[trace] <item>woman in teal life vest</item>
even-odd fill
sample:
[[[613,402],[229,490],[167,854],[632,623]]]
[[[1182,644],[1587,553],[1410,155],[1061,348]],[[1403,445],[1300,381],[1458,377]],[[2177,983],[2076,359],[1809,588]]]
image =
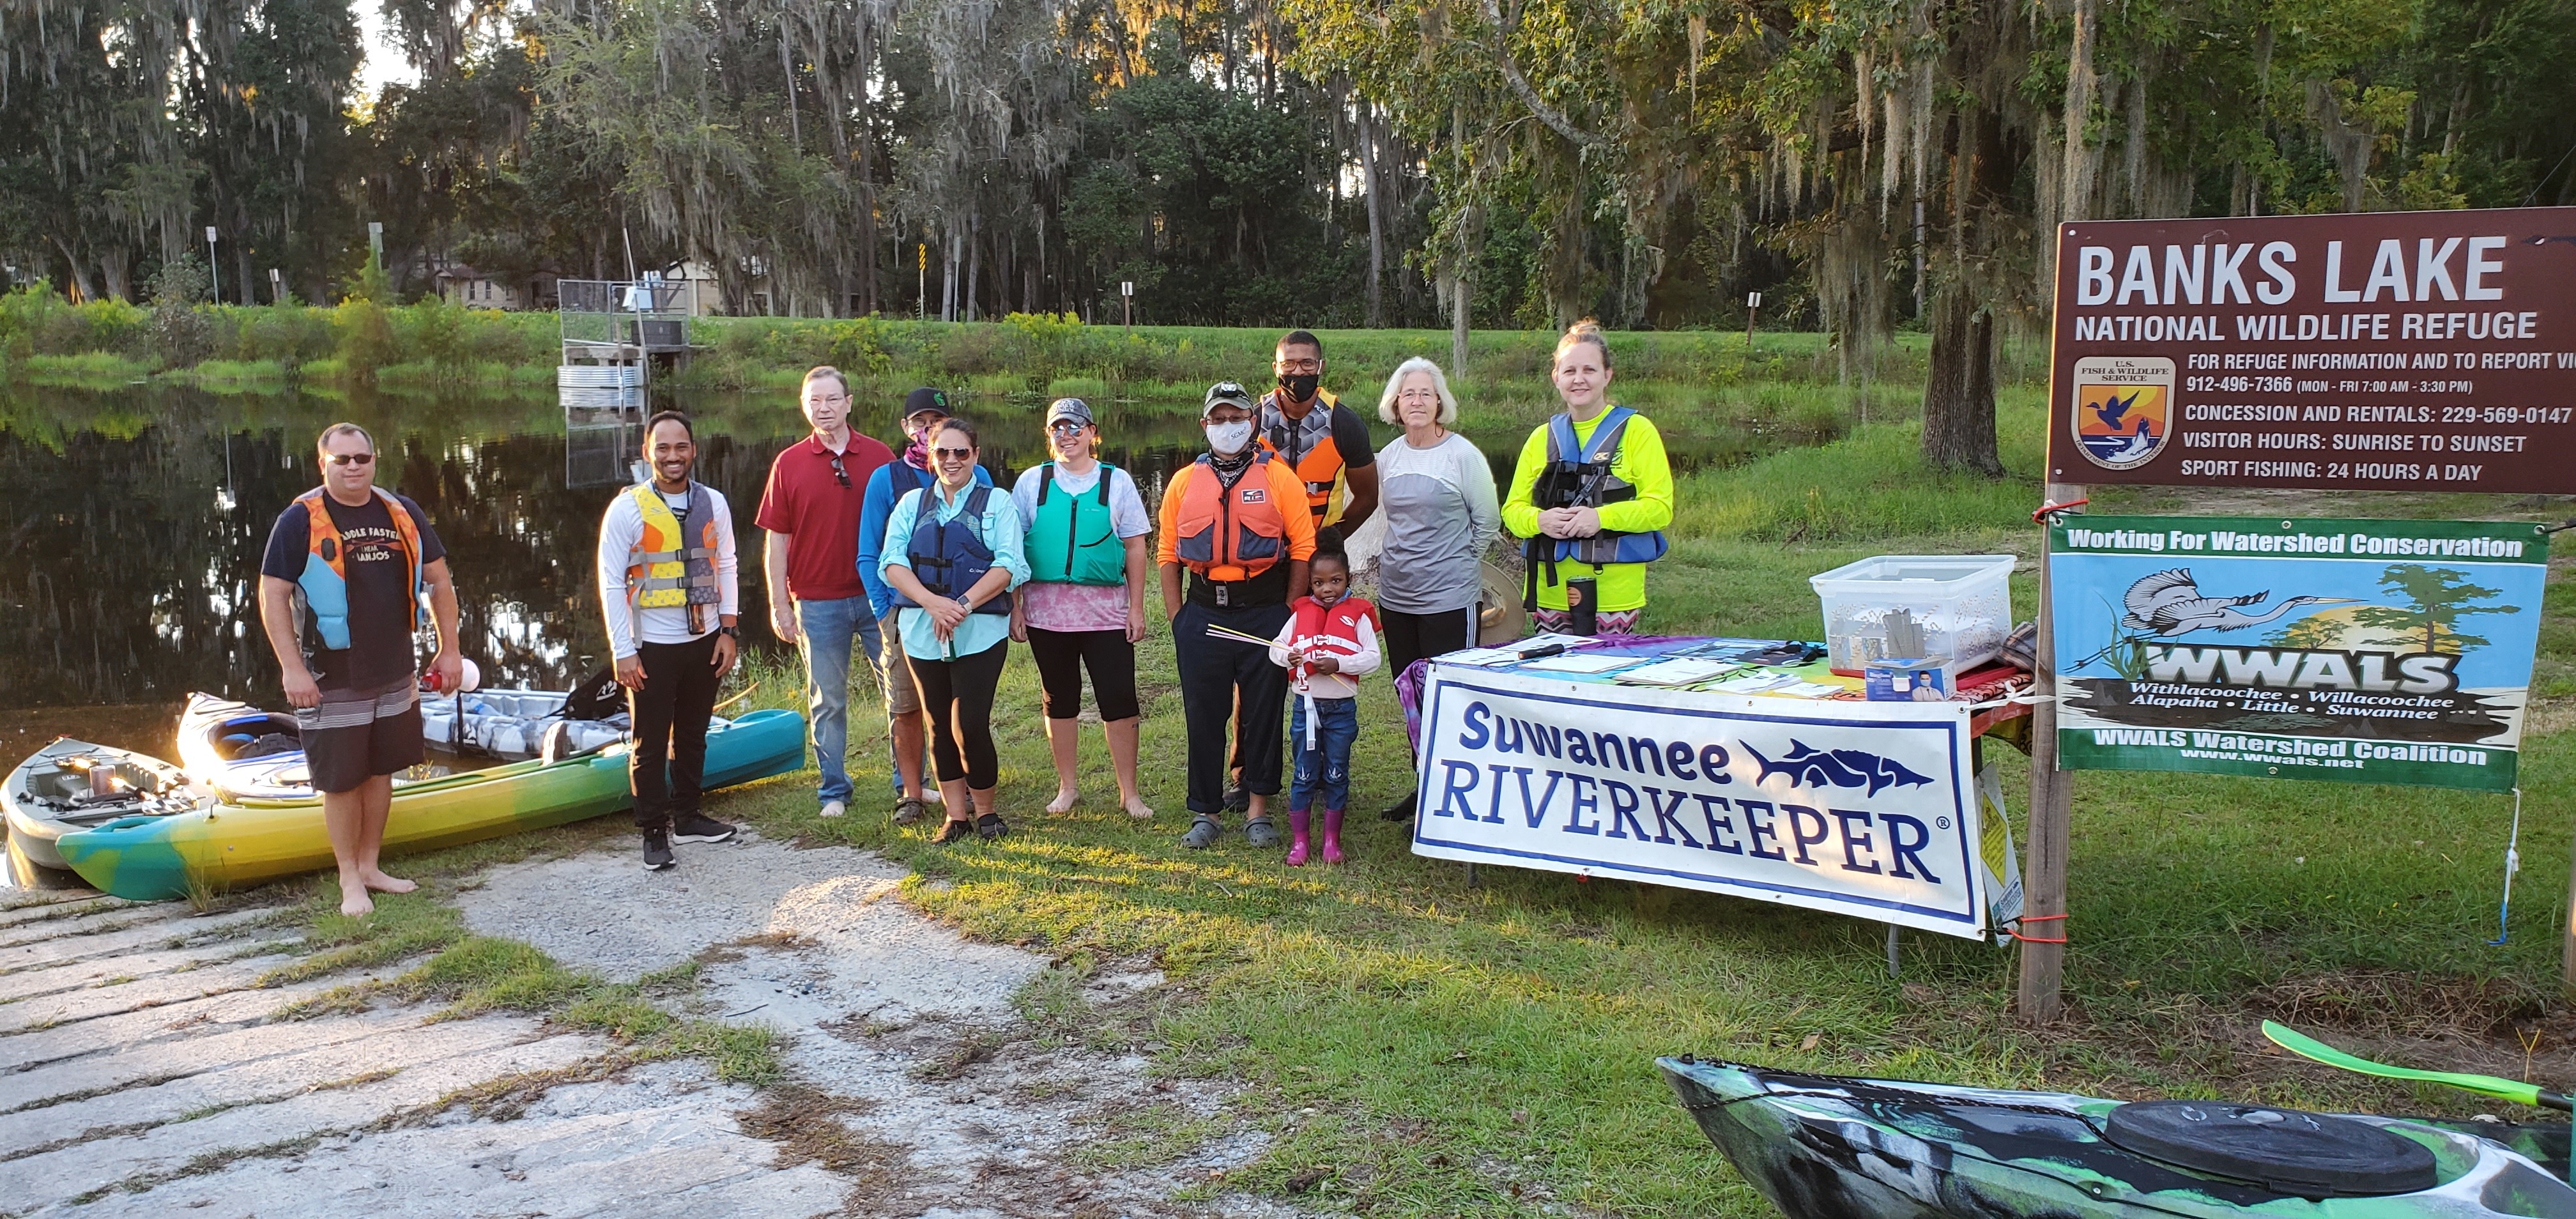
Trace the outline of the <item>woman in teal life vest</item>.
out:
[[[1011,638],[1027,642],[1040,672],[1046,729],[1060,786],[1047,811],[1062,814],[1078,801],[1078,743],[1083,671],[1087,668],[1111,753],[1123,809],[1133,818],[1151,818],[1137,780],[1140,707],[1135,678],[1134,644],[1145,634],[1144,600],[1153,522],[1129,473],[1097,460],[1098,428],[1089,406],[1078,398],[1054,401],[1045,418],[1052,461],[1027,469],[1018,478],[1012,497],[1027,528],[1025,547],[1032,575],[1014,599]]]
[[[1551,376],[1565,410],[1532,432],[1519,455],[1501,515],[1505,529],[1526,541],[1528,606],[1541,630],[1588,635],[1634,633],[1646,602],[1646,566],[1669,548],[1664,533],[1673,520],[1673,483],[1660,433],[1648,419],[1610,401],[1611,357],[1600,327],[1588,318],[1571,326],[1557,344]]]
[[[880,565],[881,577],[891,590],[906,654],[932,727],[932,753],[948,820],[933,838],[942,844],[973,834],[992,840],[1008,831],[993,807],[999,764],[990,726],[991,710],[1007,651],[1012,600],[1009,589],[1028,578],[1022,521],[1007,496],[977,481],[978,444],[972,424],[954,417],[945,420],[930,441],[935,484],[906,492],[890,512]]]

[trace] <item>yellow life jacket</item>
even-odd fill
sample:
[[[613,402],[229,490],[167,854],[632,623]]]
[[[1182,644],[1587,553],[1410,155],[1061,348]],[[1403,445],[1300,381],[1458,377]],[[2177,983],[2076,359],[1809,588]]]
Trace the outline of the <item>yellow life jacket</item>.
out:
[[[629,609],[689,607],[691,632],[701,634],[712,627],[714,609],[723,599],[716,566],[721,541],[710,498],[704,486],[692,481],[685,513],[697,522],[696,545],[686,544],[682,519],[674,514],[652,481],[637,484],[627,493],[636,504],[643,526],[637,545],[630,550],[627,574]]]

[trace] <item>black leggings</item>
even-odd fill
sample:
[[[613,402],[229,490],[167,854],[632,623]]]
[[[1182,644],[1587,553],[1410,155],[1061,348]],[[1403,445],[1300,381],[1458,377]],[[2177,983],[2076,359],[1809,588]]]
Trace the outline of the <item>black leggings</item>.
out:
[[[1141,714],[1136,686],[1134,648],[1123,629],[1063,632],[1028,627],[1029,646],[1041,678],[1044,713],[1051,720],[1075,719],[1081,710],[1083,670],[1087,667],[1100,716],[1105,723],[1136,718]]]
[[[991,712],[1007,652],[1007,639],[981,652],[946,661],[907,656],[932,728],[932,752],[938,780],[943,783],[964,779],[971,790],[991,790],[998,782],[998,761],[990,727]]]
[[[1470,606],[1462,609],[1425,614],[1414,614],[1380,608],[1383,650],[1390,678],[1398,678],[1417,660],[1470,647],[1469,627],[1477,618],[1478,607]]]

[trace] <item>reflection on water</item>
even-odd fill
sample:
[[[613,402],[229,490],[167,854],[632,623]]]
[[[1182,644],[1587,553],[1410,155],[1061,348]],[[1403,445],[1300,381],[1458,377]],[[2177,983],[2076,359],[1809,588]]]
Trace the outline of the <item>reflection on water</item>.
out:
[[[641,423],[525,398],[217,397],[192,390],[138,386],[110,392],[0,387],[0,695],[14,705],[161,703],[197,689],[255,702],[276,701],[278,675],[257,618],[257,564],[276,513],[315,482],[312,439],[330,421],[352,418],[379,436],[382,480],[421,502],[447,546],[461,601],[465,645],[493,686],[566,686],[606,661],[592,568],[597,523],[614,489],[631,479]],[[699,419],[700,477],[732,499],[743,559],[741,589],[746,639],[771,646],[754,511],[771,459],[805,430],[789,394],[688,396],[675,403]],[[1103,406],[1106,458],[1133,472],[1151,505],[1167,475],[1199,452],[1192,404],[1154,404],[1151,410]],[[981,425],[986,463],[1002,483],[1045,455],[1036,405],[985,400],[964,407]],[[1524,429],[1476,438],[1505,479]],[[890,402],[856,423],[880,439],[897,435]],[[1686,440],[1673,446],[1680,466],[1694,459]],[[1395,434],[1372,419],[1381,444]]]

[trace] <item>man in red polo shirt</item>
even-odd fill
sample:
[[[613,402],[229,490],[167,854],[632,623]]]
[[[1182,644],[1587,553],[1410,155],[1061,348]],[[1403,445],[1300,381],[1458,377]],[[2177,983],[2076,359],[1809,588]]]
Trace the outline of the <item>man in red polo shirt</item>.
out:
[[[764,559],[773,630],[780,639],[799,643],[804,662],[810,727],[820,778],[818,797],[823,817],[842,816],[853,792],[846,765],[849,662],[854,639],[863,641],[872,670],[881,651],[880,629],[857,569],[861,503],[871,474],[894,459],[891,450],[875,439],[854,433],[847,424],[852,399],[847,378],[834,367],[820,366],[806,373],[800,397],[813,433],[782,451],[774,461],[755,520],[767,534]]]

